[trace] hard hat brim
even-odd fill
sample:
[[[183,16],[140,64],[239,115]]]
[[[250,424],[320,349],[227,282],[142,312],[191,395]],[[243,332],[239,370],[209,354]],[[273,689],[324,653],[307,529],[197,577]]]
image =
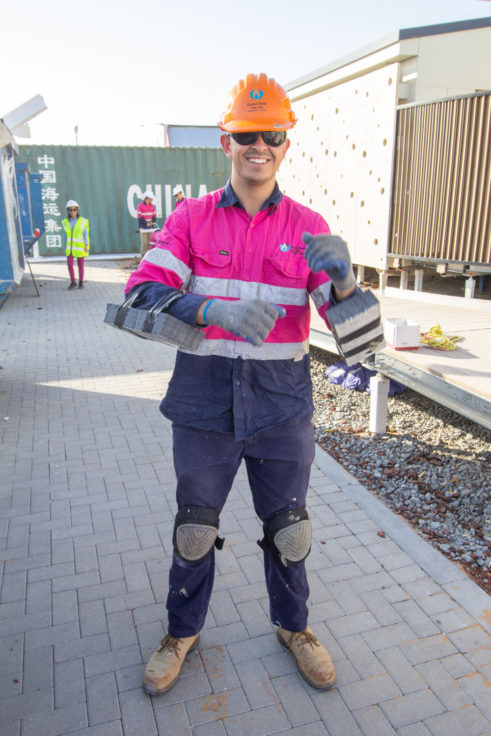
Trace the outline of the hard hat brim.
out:
[[[272,121],[260,121],[234,120],[233,122],[227,123],[218,123],[219,127],[222,131],[232,133],[253,131],[258,132],[289,130],[289,129],[293,128],[297,121],[296,120],[287,122],[279,123]]]

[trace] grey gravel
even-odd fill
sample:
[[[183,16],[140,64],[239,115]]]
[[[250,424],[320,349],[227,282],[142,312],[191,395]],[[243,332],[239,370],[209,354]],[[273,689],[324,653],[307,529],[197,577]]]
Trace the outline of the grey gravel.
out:
[[[389,507],[403,517],[447,557],[463,566],[467,573],[487,592],[491,592],[491,483],[490,479],[491,431],[408,389],[401,394],[389,398],[387,434],[374,436],[369,432],[370,396],[368,392],[348,389],[329,382],[325,375],[327,367],[340,360],[337,355],[312,347],[311,353],[315,411],[314,422],[317,442],[347,470]]]

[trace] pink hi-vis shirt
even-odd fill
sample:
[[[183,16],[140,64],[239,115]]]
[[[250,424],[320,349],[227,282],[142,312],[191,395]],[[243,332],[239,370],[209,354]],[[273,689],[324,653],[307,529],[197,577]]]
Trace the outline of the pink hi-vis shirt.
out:
[[[196,427],[235,432],[237,439],[251,435],[263,428],[312,412],[312,404],[309,360],[310,298],[324,319],[330,300],[330,283],[327,274],[310,270],[304,257],[305,246],[301,238],[305,230],[314,234],[330,232],[328,225],[320,215],[285,196],[276,187],[269,204],[252,218],[241,206],[228,182],[224,190],[212,192],[199,199],[188,199],[167,219],[154,248],[146,254],[128,282],[126,291],[143,282],[156,282],[207,298],[236,299],[258,298],[284,307],[287,315],[279,320],[262,345],[258,347],[235,335],[216,326],[204,327],[204,339],[195,353],[179,350],[175,371],[162,406],[163,413],[174,421]]]
[[[152,221],[156,215],[156,210],[153,204],[146,205],[145,202],[140,202],[137,207],[137,217],[142,218],[146,221]]]

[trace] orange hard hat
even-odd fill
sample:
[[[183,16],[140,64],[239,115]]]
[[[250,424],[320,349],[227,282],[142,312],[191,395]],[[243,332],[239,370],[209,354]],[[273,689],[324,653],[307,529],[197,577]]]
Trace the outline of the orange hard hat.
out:
[[[250,73],[236,84],[230,91],[227,98],[225,110],[222,114],[218,124],[221,129],[228,132],[287,130],[293,127],[297,121],[289,99],[284,89],[273,79],[262,73],[258,75]]]

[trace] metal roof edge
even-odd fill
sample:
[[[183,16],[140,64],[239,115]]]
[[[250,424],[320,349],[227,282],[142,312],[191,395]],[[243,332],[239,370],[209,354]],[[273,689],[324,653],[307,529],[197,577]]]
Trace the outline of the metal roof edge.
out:
[[[400,41],[427,36],[469,30],[491,26],[491,16],[482,18],[466,20],[446,23],[435,25],[401,29],[383,38],[378,40],[309,73],[292,81],[285,85],[286,91],[290,91],[356,61],[383,49]]]
[[[403,29],[399,30],[399,36],[400,40],[418,37],[430,36],[476,29],[491,26],[491,17],[484,17],[482,18],[459,21],[427,26]]]
[[[319,68],[310,73],[296,79],[285,85],[286,91],[290,91],[295,88],[312,81],[340,68],[398,42],[400,40],[398,31],[384,38],[363,47],[322,67]]]

